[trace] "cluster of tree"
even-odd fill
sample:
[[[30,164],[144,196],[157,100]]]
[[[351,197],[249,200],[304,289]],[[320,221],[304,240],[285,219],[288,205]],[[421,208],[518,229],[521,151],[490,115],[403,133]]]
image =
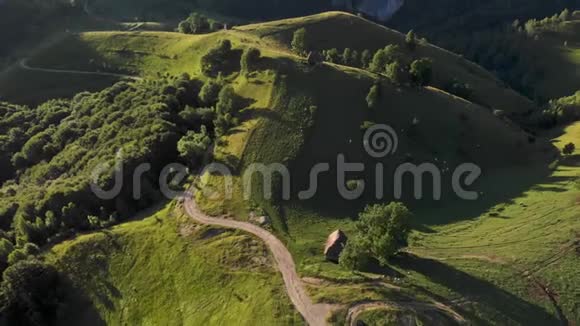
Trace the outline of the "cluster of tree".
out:
[[[580,4],[579,0],[553,1],[531,0],[490,0],[486,1],[470,0],[439,0],[428,2],[407,2],[387,24],[397,30],[407,30],[415,27],[420,33],[428,36],[437,43],[441,43],[453,35],[464,37],[470,37],[475,33],[494,26],[500,26],[517,19],[528,19],[536,17],[543,17],[561,11],[566,8],[576,8]]]
[[[293,51],[297,54],[302,55],[306,55],[309,51],[310,45],[309,43],[307,30],[304,28],[300,28],[293,33],[293,38],[291,43],[291,47]]]
[[[358,50],[347,48],[341,51],[335,48],[323,50],[322,55],[326,62],[335,63],[367,70],[375,73],[384,75],[394,83],[399,84],[405,84],[410,82],[416,85],[422,86],[427,85],[431,82],[432,74],[432,60],[427,58],[422,58],[414,60],[409,60],[404,51],[398,44],[390,44],[374,52],[366,49],[359,53]],[[305,53],[308,49],[305,44],[306,34],[306,29],[301,29],[295,32],[292,47],[294,51],[301,54]],[[416,34],[412,30],[407,34],[405,45],[411,53],[416,49],[419,43],[424,41],[418,41]],[[452,90],[457,92],[466,91],[466,89],[460,89],[462,85],[457,82],[453,86]]]
[[[543,33],[560,30],[571,16],[569,10],[565,10],[559,14],[540,20],[533,19],[523,23],[517,20],[510,24],[497,25],[496,27],[484,29],[467,35],[460,33],[455,33],[439,39],[439,43],[444,47],[463,54],[469,59],[479,64],[488,70],[494,73],[513,88],[530,98],[542,104],[550,99],[543,98],[536,90],[537,83],[543,81],[545,73],[543,62],[546,60],[542,51],[530,51],[535,41],[542,38]]]
[[[6,269],[3,274],[0,286],[0,324],[5,325],[53,325],[66,306],[68,299],[68,293],[65,280],[54,267],[37,260],[32,259],[18,262]]]
[[[572,17],[570,10],[564,9],[561,13],[539,20],[535,19],[531,19],[526,22],[523,26],[521,26],[519,20],[515,20],[512,25],[515,31],[520,32],[525,32],[529,36],[536,37],[540,32],[549,31],[560,31],[564,28],[564,23],[570,20]]]
[[[361,269],[367,267],[371,259],[378,261],[382,266],[386,266],[390,258],[397,254],[399,250],[407,245],[407,241],[410,230],[409,226],[411,215],[410,211],[401,203],[394,202],[387,205],[383,204],[367,206],[364,211],[359,214],[359,219],[355,223],[355,231],[349,238],[348,242],[341,254],[339,260],[340,264],[346,268],[353,270]]]
[[[215,77],[221,74],[224,75],[228,75],[231,73],[240,71],[242,62],[242,50],[237,50],[232,48],[231,40],[225,39],[219,41],[217,45],[210,49],[208,51],[201,59],[201,70],[206,76]]]
[[[212,19],[210,19],[198,13],[194,12],[184,20],[179,23],[177,28],[178,32],[186,34],[199,34],[213,32],[223,29],[226,25],[222,23]]]
[[[543,109],[535,112],[529,117],[529,123],[534,126],[548,129],[560,125],[571,123],[580,120],[580,91],[569,97],[564,97],[559,99],[551,100],[547,103]]]
[[[98,93],[81,93],[70,100],[51,100],[33,109],[0,102],[0,163],[3,167],[0,194],[0,270],[35,254],[38,245],[60,240],[82,230],[98,229],[119,222],[160,199],[159,174],[167,164],[182,160],[193,168],[199,166],[199,160],[211,145],[213,139],[227,133],[229,129],[237,124],[237,116],[244,103],[224,79],[201,81],[185,74],[178,77],[163,76],[158,79],[135,82],[121,82]],[[90,184],[94,182],[102,189],[112,189],[116,181],[115,172],[121,170],[122,187],[119,195],[111,200],[99,198],[92,192]],[[134,168],[143,163],[149,163],[152,167],[141,176],[141,192],[135,195],[133,187]],[[105,166],[95,181],[93,173],[98,166]],[[44,185],[40,191],[37,185]]]

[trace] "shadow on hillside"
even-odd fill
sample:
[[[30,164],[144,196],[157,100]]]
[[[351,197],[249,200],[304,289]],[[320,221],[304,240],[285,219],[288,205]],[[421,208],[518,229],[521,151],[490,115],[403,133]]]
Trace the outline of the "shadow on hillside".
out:
[[[59,313],[58,319],[55,325],[76,325],[99,326],[105,326],[106,322],[101,317],[97,309],[89,297],[80,289],[74,286],[72,281],[68,277],[61,275],[63,278],[64,286],[67,296],[65,300],[64,307],[61,313]]]
[[[500,313],[511,320],[523,325],[555,325],[559,323],[558,319],[549,313],[543,308],[528,302],[498,287],[492,283],[472,276],[464,272],[435,260],[423,258],[409,254],[405,254],[400,256],[393,260],[394,265],[406,270],[411,270],[423,275],[432,282],[441,285],[458,293],[464,298],[470,301],[483,305]]]
[[[492,216],[490,209],[500,204],[514,204],[515,198],[526,198],[525,193],[529,191],[564,192],[568,190],[560,184],[572,181],[574,177],[564,176],[554,176],[552,170],[546,165],[531,167],[519,167],[493,172],[488,175],[484,175],[482,182],[472,188],[478,190],[479,198],[473,201],[456,198],[446,201],[436,202],[432,201],[410,202],[409,206],[416,216],[415,224],[423,223],[425,229],[432,225],[441,225],[476,218],[487,212]],[[449,195],[456,197],[453,193]]]

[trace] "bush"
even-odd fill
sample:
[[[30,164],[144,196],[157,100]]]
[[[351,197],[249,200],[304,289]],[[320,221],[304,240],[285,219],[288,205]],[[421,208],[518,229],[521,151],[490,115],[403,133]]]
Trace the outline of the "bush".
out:
[[[410,73],[412,81],[417,85],[422,86],[428,85],[431,81],[433,71],[432,70],[432,61],[427,58],[422,58],[412,62],[410,68]]]
[[[256,69],[258,63],[261,56],[261,52],[257,48],[251,47],[247,49],[246,49],[243,54],[241,58],[241,70],[248,73]]]
[[[221,40],[215,47],[210,49],[201,59],[201,69],[204,74],[208,76],[215,76],[220,72],[225,70],[228,65],[228,61],[230,54],[232,50],[232,46],[231,41],[227,40]]]
[[[368,108],[374,108],[378,106],[380,98],[380,89],[378,84],[374,84],[370,89],[368,95],[367,94],[366,100]]]
[[[361,66],[364,70],[365,69],[369,68],[370,62],[371,64],[372,56],[370,50],[366,49],[362,52],[361,57]]]
[[[575,152],[576,148],[574,143],[567,143],[562,150],[562,153],[567,156],[569,156],[573,154]]]
[[[332,63],[340,63],[340,55],[337,49],[335,48],[331,48],[333,49],[325,50],[323,53],[325,57],[325,61]]]
[[[199,133],[194,132],[190,131],[183,137],[178,141],[177,146],[179,152],[181,157],[185,159],[191,166],[195,166],[195,164],[198,160],[202,159],[211,144],[211,139],[208,134],[206,128],[203,124]]]
[[[217,103],[219,94],[222,88],[221,83],[210,79],[203,86],[200,91],[199,96],[201,103],[207,106],[213,106]]]
[[[293,37],[291,44],[291,47],[293,51],[297,54],[301,55],[305,55],[308,51],[307,32],[305,28],[300,28],[294,32]]]
[[[398,84],[403,84],[407,80],[406,76],[407,72],[402,64],[398,61],[394,61],[386,66],[385,69],[385,74],[393,83]]]
[[[413,51],[414,50],[416,49],[417,45],[417,37],[414,31],[412,30],[410,30],[406,35],[405,41],[408,48]]]

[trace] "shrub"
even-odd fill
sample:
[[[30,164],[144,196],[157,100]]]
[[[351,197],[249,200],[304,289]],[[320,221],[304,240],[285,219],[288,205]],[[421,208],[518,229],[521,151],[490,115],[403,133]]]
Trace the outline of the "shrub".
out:
[[[297,54],[301,55],[305,55],[308,51],[307,32],[305,28],[300,28],[294,32],[293,37],[291,44],[292,50]]]
[[[195,162],[203,157],[206,152],[211,144],[211,140],[204,125],[202,125],[199,133],[194,132],[190,131],[183,137],[178,141],[177,146],[179,152],[181,157],[188,161],[194,167]]]
[[[227,40],[221,40],[215,47],[210,49],[201,59],[201,69],[204,74],[208,76],[213,76],[224,70],[227,66],[227,62],[229,57],[232,50],[232,46],[231,41]]]
[[[345,48],[343,52],[341,60],[344,65],[351,65],[351,61],[352,51],[350,48]]]
[[[340,55],[337,49],[335,48],[331,48],[333,49],[326,50],[324,53],[325,57],[325,61],[333,63],[339,63],[340,61]]]
[[[368,108],[374,108],[378,106],[380,98],[380,89],[378,84],[374,84],[370,89],[368,95],[367,94],[366,100]]]
[[[366,49],[362,52],[361,57],[361,64],[363,69],[368,69],[372,59],[372,55],[370,51],[371,50]]]
[[[385,75],[394,83],[399,84],[403,84],[406,80],[406,71],[403,65],[398,61],[395,61],[391,63],[386,65],[385,70]]]
[[[562,153],[567,156],[569,156],[573,154],[575,152],[576,148],[574,143],[567,143],[562,150]]]
[[[405,41],[408,48],[413,51],[414,50],[416,49],[417,43],[417,37],[414,31],[415,30],[410,30],[406,35]]]
[[[251,47],[247,49],[246,49],[242,55],[241,60],[241,67],[242,71],[247,72],[251,72],[251,71],[256,69],[258,63],[261,56],[261,52],[257,48]]]
[[[431,82],[432,74],[432,61],[427,58],[422,58],[412,62],[410,68],[410,73],[412,80],[416,85],[423,86],[427,85]]]
[[[218,100],[218,96],[222,88],[221,83],[210,79],[203,86],[200,91],[199,96],[201,103],[208,106],[212,106],[216,104]]]

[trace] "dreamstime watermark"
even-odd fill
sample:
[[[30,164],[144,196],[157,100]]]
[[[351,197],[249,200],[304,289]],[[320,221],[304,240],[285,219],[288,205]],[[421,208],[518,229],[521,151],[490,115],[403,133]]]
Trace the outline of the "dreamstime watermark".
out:
[[[319,191],[320,179],[324,174],[334,173],[338,193],[343,199],[354,200],[362,197],[368,189],[365,180],[348,180],[347,174],[369,175],[371,169],[374,174],[374,196],[378,201],[385,198],[386,181],[390,181],[393,198],[397,200],[402,199],[404,193],[405,177],[413,179],[411,185],[414,198],[418,200],[425,198],[424,185],[429,184],[432,188],[431,195],[433,200],[442,200],[443,176],[448,175],[432,162],[425,162],[418,164],[407,162],[397,165],[388,179],[383,161],[389,156],[395,156],[399,146],[398,136],[394,129],[387,125],[378,124],[367,129],[364,135],[362,144],[366,153],[378,162],[371,167],[359,162],[347,162],[345,154],[338,154],[333,169],[330,163],[326,162],[315,164],[309,171],[308,187],[292,195],[292,180],[290,171],[286,165],[279,163],[267,164],[255,163],[248,166],[241,176],[243,195],[244,199],[250,199],[257,181],[262,187],[262,196],[266,199],[273,198],[275,189],[281,199],[289,200],[294,197],[300,200],[308,200],[314,198]],[[123,152],[119,151],[116,156],[114,165],[104,163],[97,166],[93,171],[91,179],[91,188],[98,198],[105,200],[114,199],[122,193],[126,179],[131,179],[131,188],[133,199],[137,200],[141,199],[144,180],[143,176],[152,169],[151,163],[143,163],[133,169],[130,178],[124,173]],[[457,197],[464,200],[478,200],[479,193],[465,188],[473,185],[482,174],[481,168],[474,163],[464,163],[457,166],[451,174],[451,188]],[[173,199],[192,193],[175,190],[189,175],[188,167],[178,163],[165,165],[159,174],[158,182],[159,190],[166,198]],[[223,179],[223,193],[209,186],[199,188],[208,199],[224,198],[229,199],[233,198],[234,176],[231,169],[227,165],[215,162],[205,166],[200,175],[202,176],[208,173],[221,175]]]

